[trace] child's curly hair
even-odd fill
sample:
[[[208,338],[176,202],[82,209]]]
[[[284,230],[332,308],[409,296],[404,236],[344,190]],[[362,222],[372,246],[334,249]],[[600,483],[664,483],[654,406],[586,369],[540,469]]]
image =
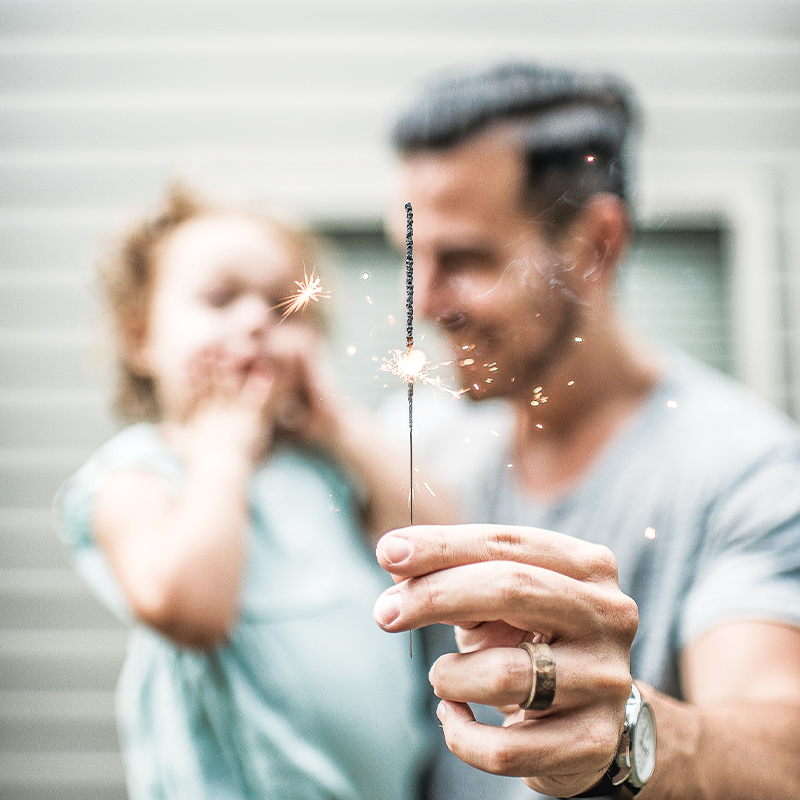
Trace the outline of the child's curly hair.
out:
[[[199,217],[234,214],[248,217],[263,224],[270,234],[282,239],[291,258],[293,275],[300,281],[306,269],[312,269],[319,244],[311,235],[295,229],[267,214],[251,208],[209,202],[180,182],[169,187],[156,213],[140,219],[130,226],[113,242],[110,250],[98,265],[97,273],[114,340],[115,352],[114,409],[126,422],[159,421],[162,415],[153,379],[135,370],[132,354],[135,342],[145,336],[153,291],[156,281],[159,253],[164,242],[183,224]],[[303,312],[314,326],[321,329],[323,322],[316,303]]]

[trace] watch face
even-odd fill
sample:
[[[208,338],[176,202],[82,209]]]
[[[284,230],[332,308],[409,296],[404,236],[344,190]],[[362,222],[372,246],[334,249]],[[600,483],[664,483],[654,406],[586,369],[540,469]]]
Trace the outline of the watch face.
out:
[[[652,775],[655,767],[656,747],[656,735],[654,715],[649,705],[643,704],[632,733],[632,743],[631,741],[633,775],[632,776],[640,786],[644,785]]]

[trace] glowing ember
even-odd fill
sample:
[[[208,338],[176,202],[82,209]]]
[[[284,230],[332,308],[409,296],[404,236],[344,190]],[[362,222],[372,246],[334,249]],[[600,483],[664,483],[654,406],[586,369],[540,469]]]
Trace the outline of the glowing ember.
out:
[[[427,356],[422,350],[416,349],[410,349],[400,358],[400,365],[406,380],[413,381],[423,374],[427,364]]]
[[[651,527],[647,527],[644,534],[647,539],[652,540],[656,539],[656,532],[655,528]]]
[[[330,294],[322,290],[320,277],[314,277],[313,270],[310,278],[304,271],[304,277],[302,281],[294,281],[298,289],[286,299],[279,303],[277,307],[283,309],[282,320],[289,315],[305,308],[311,301],[318,302],[320,298],[329,298]]]
[[[667,407],[671,409],[675,409],[678,405],[676,401],[674,400],[668,400],[667,403]]]
[[[382,371],[389,372],[409,384],[419,383],[436,387],[454,397],[458,397],[468,390],[465,389],[455,390],[445,385],[440,376],[432,377],[431,372],[445,366],[452,364],[452,362],[446,362],[442,364],[428,365],[426,354],[421,350],[412,348],[404,351],[398,349],[392,350],[388,359],[384,358],[381,368]]]
[[[545,403],[548,401],[548,397],[543,394],[543,389],[540,385],[534,389],[534,396],[530,403],[531,406],[535,407]]]

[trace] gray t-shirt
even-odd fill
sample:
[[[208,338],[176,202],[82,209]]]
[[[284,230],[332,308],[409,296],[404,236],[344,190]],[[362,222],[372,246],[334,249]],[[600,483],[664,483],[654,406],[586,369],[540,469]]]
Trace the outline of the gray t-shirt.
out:
[[[465,520],[542,527],[610,546],[618,561],[620,587],[638,602],[641,623],[632,650],[632,675],[675,697],[682,698],[678,661],[682,647],[724,621],[751,619],[778,621],[800,626],[800,429],[739,385],[680,354],[669,353],[663,379],[625,429],[612,441],[567,495],[542,502],[522,492],[516,482],[510,444],[511,416],[502,405],[452,403],[445,397],[428,397],[416,403],[414,449],[464,501]],[[463,764],[447,753],[440,762],[432,796],[437,800],[485,798],[537,797],[519,780],[490,777]],[[429,657],[454,646],[450,630],[438,625],[428,629]]]

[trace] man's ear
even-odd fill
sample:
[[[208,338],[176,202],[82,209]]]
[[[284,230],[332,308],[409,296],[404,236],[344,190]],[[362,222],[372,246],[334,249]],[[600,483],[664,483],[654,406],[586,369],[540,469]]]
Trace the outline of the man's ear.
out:
[[[578,249],[577,253],[583,279],[612,286],[616,278],[618,267],[626,252],[630,237],[630,220],[627,208],[620,198],[610,193],[598,193],[591,198],[576,221],[574,233]]]

